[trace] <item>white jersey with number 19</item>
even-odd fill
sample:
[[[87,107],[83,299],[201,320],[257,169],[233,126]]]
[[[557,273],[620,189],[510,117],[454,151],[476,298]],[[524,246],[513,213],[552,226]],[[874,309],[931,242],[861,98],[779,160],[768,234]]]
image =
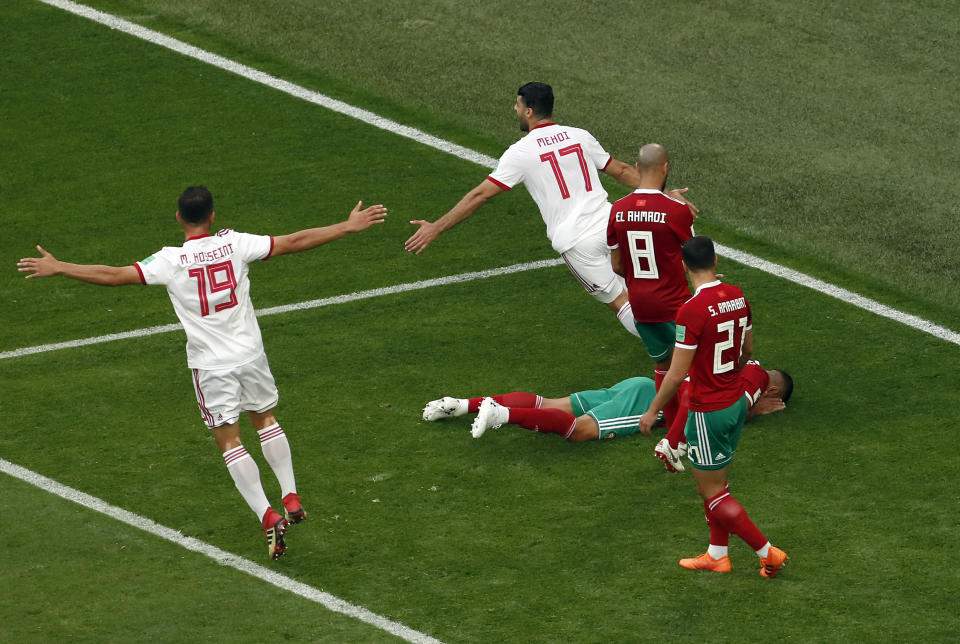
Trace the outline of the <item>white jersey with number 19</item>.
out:
[[[607,199],[607,193],[600,183],[599,173],[609,165],[611,157],[588,131],[578,128],[547,123],[534,127],[529,133],[506,150],[488,179],[503,189],[508,190],[522,181],[539,208],[554,250],[562,254],[586,237],[605,234],[610,204]]]
[[[273,250],[273,238],[224,229],[213,235],[204,235],[187,239],[182,247],[166,247],[135,265],[144,284],[165,286],[176,313],[187,335],[187,362],[190,369],[213,370],[229,369],[251,362],[264,353],[261,335],[250,296],[249,262],[267,259]]]

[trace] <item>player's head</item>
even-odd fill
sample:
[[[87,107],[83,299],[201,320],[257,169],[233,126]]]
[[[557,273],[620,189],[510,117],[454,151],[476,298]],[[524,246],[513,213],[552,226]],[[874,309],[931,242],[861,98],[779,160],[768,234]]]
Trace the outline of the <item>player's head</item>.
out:
[[[687,240],[682,247],[682,256],[684,264],[690,272],[697,272],[707,270],[713,270],[716,265],[716,256],[712,239],[706,236],[698,235]]]
[[[636,167],[638,171],[643,177],[652,179],[660,184],[660,189],[663,190],[666,185],[666,180],[669,169],[669,156],[665,147],[656,143],[649,143],[642,146],[639,151],[637,159]]]
[[[213,212],[213,196],[205,186],[189,186],[180,196],[178,200],[178,214],[183,223],[191,225],[198,225],[206,223],[210,218]]]
[[[787,372],[775,369],[776,370],[768,370],[769,382],[768,387],[765,393],[769,392],[769,394],[778,398],[785,404],[791,396],[793,389],[793,379]]]
[[[531,120],[540,120],[550,118],[552,114],[554,99],[553,91],[550,85],[540,82],[530,82],[525,84],[518,89],[515,109],[517,113],[520,129],[529,132]]]

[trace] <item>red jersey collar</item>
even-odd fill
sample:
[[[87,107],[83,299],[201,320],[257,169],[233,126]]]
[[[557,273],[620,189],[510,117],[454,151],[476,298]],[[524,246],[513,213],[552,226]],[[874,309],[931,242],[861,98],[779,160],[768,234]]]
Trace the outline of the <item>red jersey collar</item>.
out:
[[[209,233],[205,234],[203,234],[190,237],[185,240],[185,242],[188,242],[197,239],[199,239],[207,237],[212,237],[213,235]]]
[[[554,122],[550,121],[548,122],[542,123],[537,125],[530,129],[530,131],[543,127],[552,126],[552,125],[556,125]]]

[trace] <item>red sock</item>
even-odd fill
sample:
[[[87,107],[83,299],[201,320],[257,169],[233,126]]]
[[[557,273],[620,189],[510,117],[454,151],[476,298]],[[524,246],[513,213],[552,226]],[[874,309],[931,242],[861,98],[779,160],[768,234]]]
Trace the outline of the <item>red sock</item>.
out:
[[[681,407],[678,412],[673,422],[670,426],[666,437],[671,447],[677,449],[679,442],[685,442],[685,427],[687,419],[688,411],[687,407]]]
[[[712,529],[714,524],[730,533],[735,534],[745,541],[753,550],[760,550],[768,541],[754,524],[738,501],[730,494],[729,489],[725,490],[707,501],[707,506],[712,540]]]
[[[547,409],[509,408],[509,422],[540,433],[553,433],[566,437],[571,434],[577,419],[571,414],[560,409],[551,408]]]
[[[510,393],[492,396],[494,400],[504,406],[512,408],[536,408],[540,405],[542,398],[536,394],[521,392],[514,392]],[[483,397],[468,398],[468,413],[477,413]]]
[[[672,427],[678,410],[678,396],[675,396],[668,401],[662,410],[667,427]],[[654,377],[655,387],[658,392],[668,371],[655,369]],[[671,443],[672,446],[676,446]]]
[[[667,438],[671,447],[676,449],[680,442],[686,442],[685,431],[685,427],[689,410],[689,400],[688,389],[683,386],[675,399],[678,403],[674,420],[670,425],[666,438]]]
[[[710,545],[725,546],[729,546],[729,532],[721,527],[717,521],[710,521],[709,501],[705,500],[703,502],[706,521],[710,529]]]

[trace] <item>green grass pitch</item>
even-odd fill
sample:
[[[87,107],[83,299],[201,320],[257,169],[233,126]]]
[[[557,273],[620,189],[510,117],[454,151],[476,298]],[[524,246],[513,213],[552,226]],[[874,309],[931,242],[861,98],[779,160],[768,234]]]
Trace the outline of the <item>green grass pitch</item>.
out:
[[[826,641],[954,641],[960,637],[955,598],[960,576],[949,564],[957,542],[957,495],[949,481],[960,459],[948,446],[958,346],[722,258],[720,270],[752,300],[757,358],[793,373],[798,388],[786,411],[748,425],[730,475],[732,488],[761,529],[793,559],[781,577],[763,581],[753,552],[733,538],[731,575],[690,574],[675,560],[702,552],[708,536],[692,479],[663,472],[646,437],[579,445],[509,427],[471,440],[468,418],[433,424],[420,421],[422,403],[438,396],[525,390],[556,396],[652,371],[643,349],[559,267],[266,317],[260,320],[310,521],[291,530],[287,557],[267,563],[256,522],[233,488],[193,402],[180,332],[0,360],[1,457],[447,642]],[[540,78],[558,89],[557,120],[589,128],[622,161],[648,139],[665,143],[675,154],[671,185],[689,185],[702,214],[697,231],[957,330],[957,131],[953,74],[959,21],[949,2],[647,3],[556,3],[529,17],[507,2],[352,3],[96,0],[94,6],[495,157],[518,136],[510,106],[520,83]],[[389,223],[315,251],[257,265],[252,274],[254,302],[260,308],[553,257],[532,202],[522,189],[500,197],[417,257],[402,252],[411,219],[437,217],[486,175],[485,169],[30,0],[1,5],[0,77],[0,248],[8,269],[0,281],[0,351],[175,322],[163,289],[104,289],[65,280],[23,280],[13,264],[38,243],[68,261],[124,265],[178,240],[174,199],[187,184],[204,183],[215,192],[218,224],[251,232],[278,234],[343,218],[358,199],[390,206]],[[394,637],[7,476],[0,476],[2,572],[0,631],[10,641],[388,642]],[[256,447],[251,448],[272,499],[278,491]]]

